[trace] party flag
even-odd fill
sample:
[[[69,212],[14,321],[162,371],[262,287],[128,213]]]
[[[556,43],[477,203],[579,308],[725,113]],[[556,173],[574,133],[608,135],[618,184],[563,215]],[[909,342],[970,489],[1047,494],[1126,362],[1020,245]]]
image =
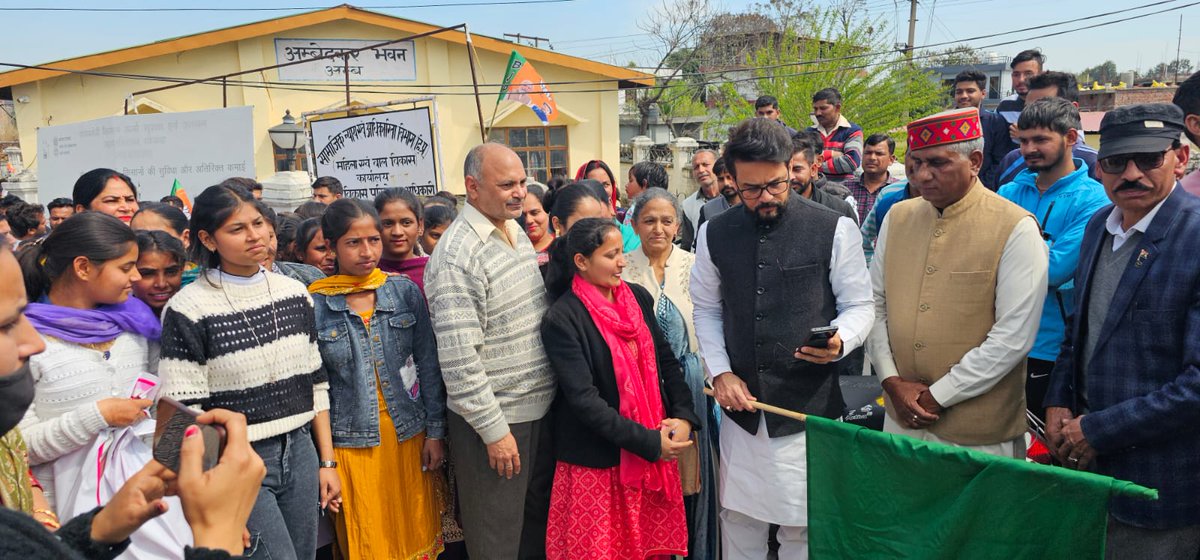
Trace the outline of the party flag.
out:
[[[807,424],[808,508],[810,555],[815,560],[849,558],[994,559],[1103,558],[1109,498],[1116,495],[1156,500],[1157,491],[1109,477],[1027,462],[881,432],[809,415]]]
[[[184,188],[181,185],[177,178],[175,179],[171,190],[171,196],[175,196],[181,199],[189,216],[192,211],[192,203]]]
[[[498,102],[507,99],[526,105],[535,113],[544,125],[555,119],[558,114],[557,106],[543,79],[533,67],[521,54],[514,50],[510,56],[499,96]]]

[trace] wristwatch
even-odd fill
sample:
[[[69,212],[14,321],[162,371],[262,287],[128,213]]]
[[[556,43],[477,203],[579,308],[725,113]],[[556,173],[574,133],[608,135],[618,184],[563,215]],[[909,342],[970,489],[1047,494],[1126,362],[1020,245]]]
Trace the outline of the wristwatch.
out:
[[[330,461],[319,461],[319,468],[336,468],[338,464],[336,461],[328,460]]]

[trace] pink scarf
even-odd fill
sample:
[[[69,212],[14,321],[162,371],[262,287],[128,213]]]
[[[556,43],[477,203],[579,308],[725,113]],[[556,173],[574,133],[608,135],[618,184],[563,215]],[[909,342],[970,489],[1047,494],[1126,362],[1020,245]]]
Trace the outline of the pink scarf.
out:
[[[660,391],[654,342],[639,305],[629,286],[623,280],[613,291],[615,302],[610,302],[602,295],[597,287],[576,275],[572,283],[572,290],[588,310],[595,325],[610,348],[620,400],[619,411],[621,415],[649,429],[657,430],[665,415]],[[661,490],[666,479],[665,463],[658,461],[652,463],[623,448],[620,457],[620,476],[622,484],[652,490]]]

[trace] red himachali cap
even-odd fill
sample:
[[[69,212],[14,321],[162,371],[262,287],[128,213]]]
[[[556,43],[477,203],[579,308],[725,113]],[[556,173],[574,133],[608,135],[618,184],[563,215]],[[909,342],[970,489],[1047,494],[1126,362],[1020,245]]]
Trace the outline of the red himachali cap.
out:
[[[907,125],[909,150],[915,150],[942,145],[974,140],[982,137],[982,131],[977,108],[972,107],[946,111],[913,121]]]

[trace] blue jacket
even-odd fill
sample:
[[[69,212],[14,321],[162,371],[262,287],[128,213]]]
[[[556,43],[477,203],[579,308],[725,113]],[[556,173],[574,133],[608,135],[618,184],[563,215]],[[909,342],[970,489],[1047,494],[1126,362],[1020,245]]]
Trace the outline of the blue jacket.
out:
[[[1083,434],[1097,453],[1097,472],[1159,490],[1159,501],[1114,497],[1109,508],[1113,516],[1126,524],[1161,529],[1200,524],[1200,401],[1200,254],[1195,245],[1200,236],[1200,200],[1176,186],[1136,245],[1109,306],[1088,371],[1081,371],[1092,273],[1099,250],[1112,250],[1105,226],[1111,205],[1096,213],[1086,227],[1075,278],[1081,303],[1053,371],[1045,401],[1047,407],[1067,407],[1077,414],[1086,413],[1082,421]],[[1080,377],[1085,379],[1087,403],[1082,400]]]
[[[426,303],[416,285],[406,277],[394,276],[376,291],[376,303],[368,331],[360,316],[348,308],[345,295],[333,296],[313,295],[320,352],[329,377],[333,442],[335,446],[357,448],[378,446],[380,442],[378,401],[376,387],[377,380],[398,439],[404,441],[424,431],[427,437],[440,439],[446,436],[446,396],[438,359],[436,343]],[[412,391],[406,390],[401,371],[405,367],[416,367],[417,381]]]
[[[998,194],[1033,214],[1040,225],[1049,250],[1049,283],[1036,340],[1029,357],[1045,361],[1055,361],[1064,337],[1066,318],[1074,313],[1074,285],[1073,278],[1079,259],[1079,249],[1085,227],[1091,217],[1109,202],[1103,186],[1088,175],[1089,171],[1082,159],[1074,158],[1076,170],[1053,184],[1044,195],[1039,192],[1035,182],[1037,175],[1028,169],[1021,172],[1013,182],[1000,187]]]

